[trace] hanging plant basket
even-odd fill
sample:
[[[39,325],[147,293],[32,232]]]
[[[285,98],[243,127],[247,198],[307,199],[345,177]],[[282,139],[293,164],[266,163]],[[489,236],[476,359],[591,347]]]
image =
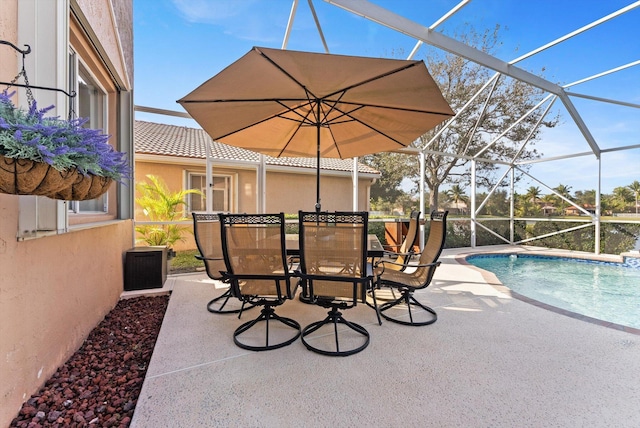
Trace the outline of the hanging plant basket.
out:
[[[130,177],[130,170],[127,159],[126,153],[119,152],[107,143],[109,136],[103,134],[101,130],[85,128],[87,119],[73,119],[65,120],[55,117],[45,117],[44,114],[54,106],[39,110],[33,100],[28,111],[17,109],[10,99],[12,95],[3,90],[0,94],[0,192],[17,195],[36,195],[65,200],[87,200],[94,199],[105,193],[114,181],[121,182]]]
[[[67,170],[59,171],[48,164],[27,159],[20,159],[10,158],[0,155],[0,189],[3,193],[19,195],[40,195],[45,196],[59,192],[69,187],[75,182],[79,175],[75,168]]]
[[[78,201],[95,199],[108,191],[109,188],[114,179],[92,175],[86,175],[78,174],[73,183],[69,186],[57,192],[47,195],[48,197],[63,200],[71,200]]]

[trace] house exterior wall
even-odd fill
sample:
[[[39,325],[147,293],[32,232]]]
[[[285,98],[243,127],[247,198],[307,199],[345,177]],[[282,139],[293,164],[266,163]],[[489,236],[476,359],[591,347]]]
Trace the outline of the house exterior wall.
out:
[[[8,426],[26,400],[78,349],[91,331],[116,304],[123,289],[123,267],[125,251],[133,245],[133,223],[131,219],[119,219],[112,215],[112,220],[100,223],[89,223],[64,233],[20,241],[16,240],[20,213],[29,204],[21,204],[25,199],[35,197],[0,194],[0,321],[0,426]],[[64,63],[69,41],[48,33],[52,21],[69,22],[69,10],[74,1],[60,0],[42,2],[38,0],[2,0],[2,11],[0,15],[0,38],[19,46],[30,43],[32,50],[27,67],[31,84],[60,87],[57,83],[65,81],[66,69],[56,68],[60,61]],[[10,81],[16,75],[19,66],[17,53],[3,44],[0,48],[0,81]],[[56,81],[46,81],[46,75],[30,71],[30,64],[36,64],[39,69],[48,64]],[[131,0],[112,0],[121,14],[132,14]],[[38,37],[29,37],[19,27],[26,20],[31,20]],[[51,102],[42,90],[34,93],[41,106],[59,102],[58,98]],[[97,6],[103,15],[107,13],[110,2],[103,0]],[[114,143],[118,144],[118,132],[110,122],[109,130]],[[44,39],[55,46],[55,54],[41,44]],[[110,20],[111,35],[118,29]],[[114,51],[112,46],[104,49],[109,52]],[[113,202],[117,195],[113,189]],[[118,76],[124,82],[126,76]],[[109,97],[117,97],[114,91]],[[110,119],[117,116],[109,113]],[[99,45],[103,41],[93,40]],[[121,49],[131,49],[130,45]]]
[[[266,175],[267,189],[266,208],[267,212],[283,212],[296,215],[299,210],[314,211],[316,202],[316,177],[315,172],[306,174],[274,172],[268,171]],[[352,180],[351,175],[321,175],[320,186],[320,194],[322,209],[328,211],[335,211],[339,210],[348,211],[353,211],[353,201]],[[372,179],[360,178],[358,186],[358,210],[369,211],[369,191]]]
[[[203,165],[193,164],[181,164],[157,162],[149,162],[137,160],[135,164],[135,183],[148,182],[147,175],[154,175],[162,178],[171,192],[177,192],[186,188],[187,171],[205,174],[206,169]],[[234,175],[234,187],[237,191],[234,197],[234,212],[256,212],[255,191],[256,174],[255,170],[216,168],[216,173]],[[176,243],[173,248],[178,251],[197,248],[192,233],[192,225],[189,225],[189,232],[183,234],[184,241]],[[135,221],[148,221],[137,202],[135,208]],[[142,242],[136,241],[136,246],[145,246]],[[135,198],[140,196],[136,189]]]
[[[287,214],[296,214],[300,210],[314,211],[316,196],[316,174],[309,172],[292,172],[266,171],[266,212],[283,212]],[[173,193],[186,188],[186,171],[206,174],[204,160],[179,163],[179,158],[165,159],[161,161],[136,160],[135,167],[136,184],[147,180],[146,176],[150,174],[161,177]],[[234,182],[234,208],[230,211],[242,213],[257,213],[257,175],[255,168],[214,166],[214,174],[232,174]],[[350,174],[321,176],[321,194],[323,210],[352,210],[352,180]],[[369,191],[372,179],[362,177],[359,181],[359,210],[369,211]],[[192,233],[192,226],[183,236],[185,240],[174,245],[174,249],[178,251],[196,248]],[[136,203],[135,221],[148,221]],[[136,245],[146,245],[140,242]],[[139,197],[138,191],[135,197]]]

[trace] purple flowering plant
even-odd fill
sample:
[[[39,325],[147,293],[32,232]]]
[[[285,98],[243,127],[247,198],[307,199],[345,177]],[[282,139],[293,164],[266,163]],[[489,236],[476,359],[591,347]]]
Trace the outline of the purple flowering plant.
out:
[[[15,92],[8,94],[6,90],[0,93],[0,154],[8,158],[27,159],[37,162],[44,162],[61,171],[75,167],[83,175],[93,175],[110,178],[120,182],[130,177],[130,167],[127,161],[126,154],[115,150],[108,142],[109,136],[104,134],[99,130],[83,127],[89,118],[64,120],[57,117],[47,117],[43,115],[54,107],[52,106],[38,110],[35,100],[27,111],[15,107],[11,100]]]

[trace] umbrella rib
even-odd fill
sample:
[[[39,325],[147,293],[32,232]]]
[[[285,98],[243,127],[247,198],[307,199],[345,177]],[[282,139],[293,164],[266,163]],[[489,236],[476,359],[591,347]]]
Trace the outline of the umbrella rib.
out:
[[[409,143],[405,144],[392,137],[386,133],[356,118],[351,116],[352,112],[360,109],[353,110],[349,112],[345,112],[338,108],[334,106],[334,109],[342,114],[341,118],[345,116],[350,118],[354,121],[359,123],[364,126],[381,135],[403,147],[406,147]],[[336,144],[336,148],[339,152],[339,149]]]
[[[364,80],[341,89],[331,94],[326,95],[324,98],[330,97],[341,92],[345,93],[350,90],[357,87],[362,86],[369,83],[389,76],[400,72],[415,66],[423,62],[421,61],[414,61],[409,64],[405,65],[394,70],[389,71]]]

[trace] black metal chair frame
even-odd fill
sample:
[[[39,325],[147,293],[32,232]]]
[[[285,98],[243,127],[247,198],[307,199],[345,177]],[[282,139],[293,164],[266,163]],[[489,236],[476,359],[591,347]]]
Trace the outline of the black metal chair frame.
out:
[[[228,284],[228,280],[224,278],[222,271],[215,272],[211,266],[217,262],[221,264],[221,268],[226,269],[223,256],[219,257],[207,257],[202,237],[198,233],[198,222],[214,222],[219,223],[220,219],[218,214],[214,213],[192,213],[194,228],[194,236],[197,248],[200,253],[199,255],[195,255],[196,259],[204,261],[205,270],[209,278],[227,283]],[[230,285],[220,296],[214,298],[207,303],[207,310],[212,313],[223,314],[240,313],[241,309],[225,309],[230,300],[233,297]],[[221,230],[218,223],[217,230]],[[221,241],[218,245],[222,246]],[[245,310],[251,308],[247,307]]]
[[[388,276],[393,276],[396,280],[389,279],[384,277],[384,265],[390,263],[383,261],[376,264],[376,288],[387,287],[399,290],[400,297],[382,304],[377,308],[381,316],[389,321],[404,325],[417,326],[430,325],[437,321],[437,313],[430,307],[419,302],[413,295],[416,290],[428,287],[431,283],[436,270],[441,263],[438,259],[444,247],[446,236],[446,219],[448,211],[441,212],[433,211],[431,215],[431,226],[428,240],[418,264],[414,265],[417,270],[426,269],[426,275],[423,281],[417,285],[409,285],[401,280],[406,279],[408,283],[413,278],[412,273],[394,271],[390,272]],[[409,321],[388,315],[387,310],[402,304],[406,305],[409,316]],[[432,316],[426,321],[415,321],[412,308],[428,312]],[[441,222],[441,236],[435,236],[433,229],[435,222]],[[433,246],[431,253],[431,260],[424,260],[428,254],[428,246]]]
[[[341,311],[357,306],[357,300],[366,301],[366,291],[372,283],[372,276],[367,275],[367,234],[368,212],[307,212],[299,211],[300,266],[296,273],[306,285],[309,295],[309,302],[328,309],[328,315],[323,320],[314,322],[303,328],[301,339],[306,348],[311,351],[324,355],[333,356],[349,356],[364,350],[370,342],[370,334],[363,326],[345,319]],[[348,224],[359,223],[363,224],[362,241],[360,245],[362,253],[359,257],[362,261],[360,268],[361,276],[355,277],[335,275],[321,275],[308,273],[308,266],[311,261],[305,253],[305,223],[326,223],[335,225],[341,223]],[[314,289],[314,281],[334,281],[346,283],[353,282],[353,294],[350,300],[338,300],[334,297],[328,296],[318,296]],[[315,347],[306,340],[307,336],[326,325],[334,325],[335,351]],[[364,343],[355,348],[347,350],[341,350],[340,345],[338,327],[339,323],[358,333],[364,337]],[[358,295],[358,284],[360,284],[360,295]]]
[[[256,318],[239,326],[233,333],[234,343],[241,348],[256,351],[263,351],[277,349],[288,345],[296,341],[301,336],[301,327],[298,322],[290,318],[282,317],[275,313],[275,307],[282,305],[287,300],[292,299],[295,294],[295,287],[292,291],[291,280],[293,276],[286,256],[284,220],[284,213],[278,214],[220,214],[220,223],[223,253],[227,271],[223,273],[224,277],[231,285],[232,295],[242,300],[242,306],[238,318],[242,315],[245,305],[262,306],[261,314]],[[280,231],[280,248],[282,264],[282,273],[266,274],[262,273],[256,274],[248,272],[234,272],[234,265],[229,252],[229,240],[227,232],[231,227],[261,224],[272,224],[279,225]],[[274,281],[275,294],[267,296],[258,294],[243,294],[241,283],[253,280]],[[266,322],[265,345],[261,346],[244,343],[239,336],[261,322]],[[292,338],[276,343],[270,343],[269,326],[273,321],[281,323],[296,331]],[[257,251],[254,255],[261,256]]]

